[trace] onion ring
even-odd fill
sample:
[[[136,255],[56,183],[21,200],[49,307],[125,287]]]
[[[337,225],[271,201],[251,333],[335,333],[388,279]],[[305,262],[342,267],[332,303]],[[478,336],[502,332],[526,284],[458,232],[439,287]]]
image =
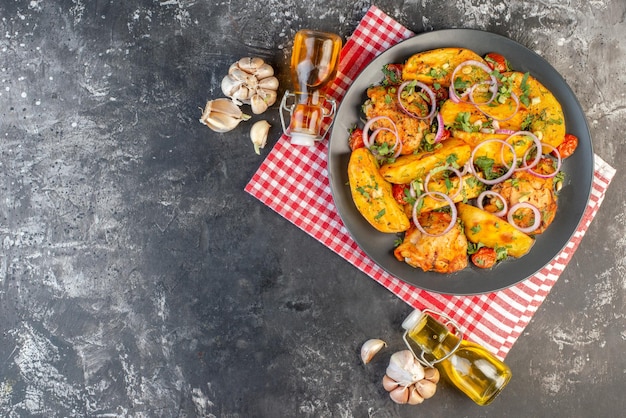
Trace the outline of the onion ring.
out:
[[[508,206],[507,202],[501,194],[497,192],[490,190],[486,190],[481,193],[477,198],[476,204],[480,209],[484,210],[483,203],[484,198],[489,195],[497,197],[501,201],[503,205],[503,209],[497,212],[493,212],[492,214],[498,217],[501,217],[506,215],[508,211]]]
[[[453,200],[459,195],[463,188],[463,181],[461,172],[457,169],[448,164],[435,168],[428,173],[424,179],[424,192],[430,192],[428,189],[428,184],[430,181],[432,175],[442,171],[452,171],[459,179],[459,184],[456,191],[453,195],[447,195]],[[436,200],[441,201],[440,199],[433,196],[430,196]]]
[[[364,126],[362,134],[363,143],[366,148],[371,149],[372,146],[376,137],[380,132],[385,131],[392,133],[395,137],[395,142],[392,148],[394,152],[393,158],[397,158],[400,154],[402,150],[402,143],[395,122],[390,118],[386,116],[380,115],[382,116],[377,116],[368,120]],[[370,134],[370,129],[374,123],[381,120],[386,120],[390,123],[393,128],[383,127],[377,128]]]
[[[427,85],[421,82],[413,80],[409,80],[411,81],[406,81],[399,86],[397,92],[397,97],[400,108],[407,114],[418,119],[425,120],[431,120],[434,115],[436,111],[436,97],[434,91]],[[417,115],[410,111],[406,108],[402,101],[402,93],[407,86],[414,82],[416,87],[420,87],[423,91],[427,93],[431,102],[430,105],[430,110],[427,116],[421,116]]]
[[[526,233],[530,233],[536,230],[540,226],[541,222],[541,217],[539,209],[533,205],[529,203],[525,202],[519,202],[513,205],[512,205],[507,215],[507,219],[510,224],[520,231]],[[532,225],[528,227],[524,228],[519,226],[515,223],[514,214],[517,210],[522,208],[527,208],[532,210],[534,215],[534,221]]]
[[[437,129],[434,141],[435,144],[441,141],[443,136],[444,128],[444,124],[443,117],[440,112],[437,112],[435,118],[437,122]]]
[[[477,179],[485,184],[490,185],[494,185],[498,183],[503,182],[511,176],[515,170],[517,162],[517,158],[513,146],[507,142],[503,140],[495,138],[491,138],[482,142],[475,147],[472,151],[470,158],[470,170]],[[474,166],[474,161],[477,150],[482,146],[491,142],[498,142],[509,147],[511,150],[513,156],[513,160],[511,165],[506,173],[499,177],[495,179],[490,180],[479,177]]]
[[[549,144],[545,143],[541,143],[542,147],[548,147],[553,150],[545,154],[540,155],[547,155],[551,153],[554,153],[557,160],[557,165],[554,171],[549,174],[545,174],[539,173],[530,168],[526,170],[539,178],[552,178],[556,176],[559,172],[561,168],[562,163],[562,159],[560,154],[557,148]]]
[[[456,223],[457,217],[457,211],[456,206],[449,196],[439,192],[425,192],[418,197],[412,209],[412,215],[413,221],[416,227],[419,231],[425,235],[433,237],[438,237],[443,235],[450,231]],[[427,196],[433,197],[436,193],[448,202],[451,209],[451,221],[449,225],[439,234],[432,234],[426,231],[421,225],[418,220],[418,215],[417,208],[421,200],[422,200]]]
[[[454,103],[459,103],[464,96],[470,95],[470,103],[477,104],[473,101],[472,94],[472,90],[475,88],[476,84],[471,86],[460,96],[458,94],[454,86],[455,76],[459,70],[466,66],[472,66],[477,67],[484,71],[490,78],[490,82],[482,82],[479,84],[487,84],[491,85],[490,89],[492,93],[491,98],[486,102],[480,104],[489,104],[494,100],[497,94],[497,80],[489,66],[481,62],[474,60],[468,60],[459,64],[454,70],[451,76],[451,81],[449,89],[449,97]]]
[[[529,154],[533,148],[532,146],[523,154],[522,164],[520,167],[516,167],[515,171],[527,170],[528,169],[536,166],[541,158],[541,154],[538,153],[534,160],[530,165],[526,164],[527,159]],[[533,141],[535,147],[541,147],[541,142],[539,138],[531,132],[527,131],[513,131],[504,141],[508,143],[509,140],[514,137],[524,135],[530,137]],[[504,162],[504,147],[501,150],[501,158]]]

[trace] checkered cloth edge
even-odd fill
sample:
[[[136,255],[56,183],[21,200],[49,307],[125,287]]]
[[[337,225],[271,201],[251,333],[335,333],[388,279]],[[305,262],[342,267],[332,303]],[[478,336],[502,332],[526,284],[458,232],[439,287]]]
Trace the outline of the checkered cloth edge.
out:
[[[564,249],[545,267],[528,279],[512,287],[492,293],[470,296],[456,296],[440,294],[419,289],[398,279],[384,271],[357,246],[344,226],[335,208],[328,179],[326,142],[317,143],[314,147],[291,146],[288,136],[282,135],[244,189],[247,192],[332,250],[414,308],[440,311],[458,322],[467,339],[483,345],[500,358],[504,358],[547,296],[573,255],[602,202],[615,170],[599,157],[595,156],[595,173],[590,200],[578,229]],[[335,83],[328,88],[327,93],[338,101],[343,98],[352,80],[380,53],[399,42],[410,37],[414,34],[372,5],[342,50],[340,65]]]

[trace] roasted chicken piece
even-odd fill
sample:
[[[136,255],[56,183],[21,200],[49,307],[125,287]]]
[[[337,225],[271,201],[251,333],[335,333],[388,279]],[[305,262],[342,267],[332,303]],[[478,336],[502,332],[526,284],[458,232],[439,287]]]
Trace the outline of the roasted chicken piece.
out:
[[[415,118],[408,115],[399,107],[397,99],[397,86],[372,86],[367,91],[368,99],[364,106],[365,114],[368,120],[378,116],[385,116],[391,119],[395,123],[402,145],[401,155],[408,155],[418,150],[424,135],[430,131],[430,125],[428,121]],[[395,136],[389,132],[382,132],[376,138],[376,143],[387,142],[391,148],[395,143]],[[373,130],[379,127],[385,127],[390,128],[387,121],[381,121],[374,124]]]
[[[405,234],[403,242],[395,249],[394,254],[399,261],[403,261],[413,267],[420,268],[425,271],[433,271],[446,274],[462,270],[468,266],[468,258],[467,254],[468,246],[467,239],[458,220],[450,231],[440,236],[432,236],[424,234],[413,224]],[[418,219],[423,229],[431,234],[436,234],[445,230],[450,223],[451,217],[450,213],[433,211],[421,214]]]
[[[537,176],[526,170],[522,170],[514,173],[510,178],[503,182],[494,186],[492,190],[501,194],[506,200],[509,208],[513,205],[519,202],[527,202],[535,206],[539,211],[541,215],[541,222],[538,228],[529,235],[542,234],[552,222],[556,214],[557,208],[557,198],[554,186],[554,178],[544,178]],[[516,211],[514,215],[515,224],[521,227],[527,227],[533,224],[534,216],[532,210],[525,208],[521,208]],[[533,170],[539,173],[546,174],[554,172],[553,160],[543,157]],[[498,205],[498,199],[493,196],[490,200],[490,205],[486,207],[487,210],[495,212],[499,209],[491,205]]]

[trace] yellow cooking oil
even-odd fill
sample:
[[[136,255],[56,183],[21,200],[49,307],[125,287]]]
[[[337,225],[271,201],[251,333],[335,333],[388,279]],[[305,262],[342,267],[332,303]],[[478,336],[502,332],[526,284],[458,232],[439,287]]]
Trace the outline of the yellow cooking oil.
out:
[[[292,79],[296,93],[310,93],[322,89],[328,84],[334,80],[337,72],[342,44],[341,38],[337,35],[332,33],[303,29],[296,33],[293,46],[290,66]]]
[[[510,368],[483,347],[479,345],[460,338],[447,326],[428,314],[422,313],[420,319],[413,328],[408,330],[408,341],[412,349],[421,353],[427,361],[433,364],[448,381],[462,391],[478,405],[487,405],[498,395],[507,384],[512,376]]]
[[[336,79],[342,45],[342,40],[337,34],[307,29],[302,29],[296,33],[293,46],[290,65],[290,71],[294,89],[293,93],[286,92],[281,105],[281,110],[286,109],[290,114],[289,133],[292,143],[303,145],[310,145],[322,139],[322,128],[324,120],[329,120],[334,113],[335,101],[325,96],[324,89]],[[281,118],[285,132],[287,132],[283,117],[281,112]],[[294,101],[287,106],[287,97]]]

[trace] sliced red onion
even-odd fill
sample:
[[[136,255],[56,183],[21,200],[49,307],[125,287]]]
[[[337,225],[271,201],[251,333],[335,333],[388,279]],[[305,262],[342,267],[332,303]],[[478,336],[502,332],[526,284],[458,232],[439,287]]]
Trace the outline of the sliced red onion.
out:
[[[540,225],[541,221],[540,212],[538,208],[531,204],[526,202],[518,202],[511,207],[507,215],[507,219],[510,224],[520,231],[526,233],[530,233],[536,230]],[[527,208],[532,210],[534,215],[534,221],[532,225],[528,227],[524,228],[519,226],[515,223],[514,214],[517,210],[522,208]]]
[[[497,129],[493,132],[496,134],[500,134],[511,135],[515,133],[516,133],[516,131],[509,129]]]
[[[411,197],[416,198],[417,198],[417,193],[418,195],[416,188],[416,183],[420,184],[418,180],[414,180],[410,182],[410,186],[409,191]],[[420,191],[421,193],[421,190]]]
[[[541,143],[542,147],[540,148],[543,149],[543,147],[548,147],[552,150],[546,154],[553,153],[557,160],[557,166],[552,173],[546,174],[538,173],[532,169],[528,169],[528,173],[529,172],[538,177],[543,178],[551,178],[556,176],[559,172],[561,168],[562,163],[562,159],[560,154],[557,148],[549,144],[545,143]],[[538,151],[538,155],[543,156]]]
[[[417,198],[412,210],[412,215],[413,221],[418,230],[422,233],[429,236],[436,237],[444,235],[451,230],[456,223],[457,217],[457,211],[456,207],[454,203],[450,197],[442,193],[438,192],[425,192]],[[419,216],[417,209],[421,200],[422,200],[427,196],[434,198],[434,195],[440,195],[443,199],[447,201],[451,209],[450,216],[451,214],[451,222],[441,233],[437,234],[432,234],[426,231],[421,225],[418,220]]]
[[[503,209],[497,212],[491,213],[497,217],[501,217],[506,215],[508,210],[508,205],[506,200],[500,193],[490,190],[486,190],[481,193],[477,198],[476,204],[480,209],[484,210],[483,203],[484,198],[488,196],[492,196],[496,197],[501,201],[503,205]]]
[[[487,114],[479,108],[479,106],[486,105],[490,105],[494,101],[497,96],[497,81],[495,84],[491,82],[483,82],[477,83],[472,86],[468,90],[468,97],[470,102],[482,112]],[[487,101],[478,103],[474,99],[474,93],[477,88],[482,85],[488,85],[490,89],[488,89],[491,93],[491,97]],[[495,78],[492,79],[495,80]]]
[[[402,143],[395,122],[390,118],[386,116],[377,116],[367,121],[363,129],[362,138],[363,138],[363,142],[366,148],[371,149],[371,147],[374,143],[376,137],[380,132],[385,131],[392,133],[395,137],[395,141],[394,145],[392,149],[394,152],[393,158],[397,158],[400,154],[402,150]],[[392,128],[385,127],[381,127],[376,129],[370,134],[371,126],[376,122],[380,121],[383,120],[387,120],[391,124]]]
[[[444,128],[444,124],[443,117],[440,112],[437,112],[436,116],[437,124],[437,129],[434,141],[435,144],[441,141],[443,136]]]
[[[463,176],[469,172],[471,172],[471,167],[470,169],[471,162],[469,161],[467,161],[464,165],[461,171],[461,175]]]
[[[474,66],[479,68],[485,72],[490,78],[490,82],[492,93],[492,97],[490,101],[497,95],[497,81],[496,77],[492,73],[491,68],[487,65],[481,62],[474,60],[468,60],[459,64],[454,70],[451,76],[451,80],[449,90],[449,97],[453,102],[457,103],[461,101],[461,99],[469,94],[470,101],[474,102],[471,96],[471,90],[473,90],[475,85],[470,86],[460,97],[454,87],[454,81],[456,77],[457,72],[466,66]]]
[[[531,164],[526,164],[526,160],[528,159],[528,154],[534,149],[531,147],[526,150],[522,159],[522,165],[515,168],[515,171],[519,171],[526,170],[535,166],[538,164],[541,157],[541,153],[537,153],[537,155]],[[505,139],[505,140],[508,145],[510,139],[522,135],[530,137],[533,141],[535,147],[541,147],[541,142],[537,136],[531,132],[527,131],[515,131]],[[500,151],[500,157],[504,162],[504,147]]]
[[[370,134],[369,132],[372,125],[377,122],[381,120],[387,120],[393,127],[393,128],[397,130],[396,126],[392,119],[386,116],[378,116],[368,120],[365,124],[363,130],[362,135],[363,141],[365,146],[369,149],[374,142],[370,139]]]
[[[430,181],[432,175],[442,171],[452,171],[459,179],[459,185],[455,193],[449,197],[453,200],[459,195],[463,187],[463,181],[461,172],[457,169],[449,165],[445,165],[436,168],[430,171],[426,176],[424,180],[424,192],[430,192],[428,189],[428,185]],[[434,200],[441,200],[437,198],[433,196]]]
[[[504,181],[510,177],[515,170],[517,163],[517,157],[514,149],[512,145],[503,140],[495,138],[491,138],[482,142],[475,147],[472,151],[470,159],[470,170],[477,179],[485,184],[489,185],[493,185]],[[478,176],[474,165],[474,161],[477,149],[491,142],[497,142],[509,147],[512,153],[513,159],[512,163],[507,172],[503,175],[495,179],[489,180]],[[506,167],[506,163],[502,162]]]
[[[431,120],[435,113],[436,109],[436,97],[434,92],[431,87],[421,82],[412,80],[402,83],[398,88],[397,93],[397,97],[400,108],[407,114],[418,119],[425,120]],[[412,83],[415,83],[415,86],[421,88],[428,95],[431,102],[430,106],[430,110],[427,116],[420,116],[415,114],[407,109],[403,103],[402,98],[402,93],[407,86]]]

